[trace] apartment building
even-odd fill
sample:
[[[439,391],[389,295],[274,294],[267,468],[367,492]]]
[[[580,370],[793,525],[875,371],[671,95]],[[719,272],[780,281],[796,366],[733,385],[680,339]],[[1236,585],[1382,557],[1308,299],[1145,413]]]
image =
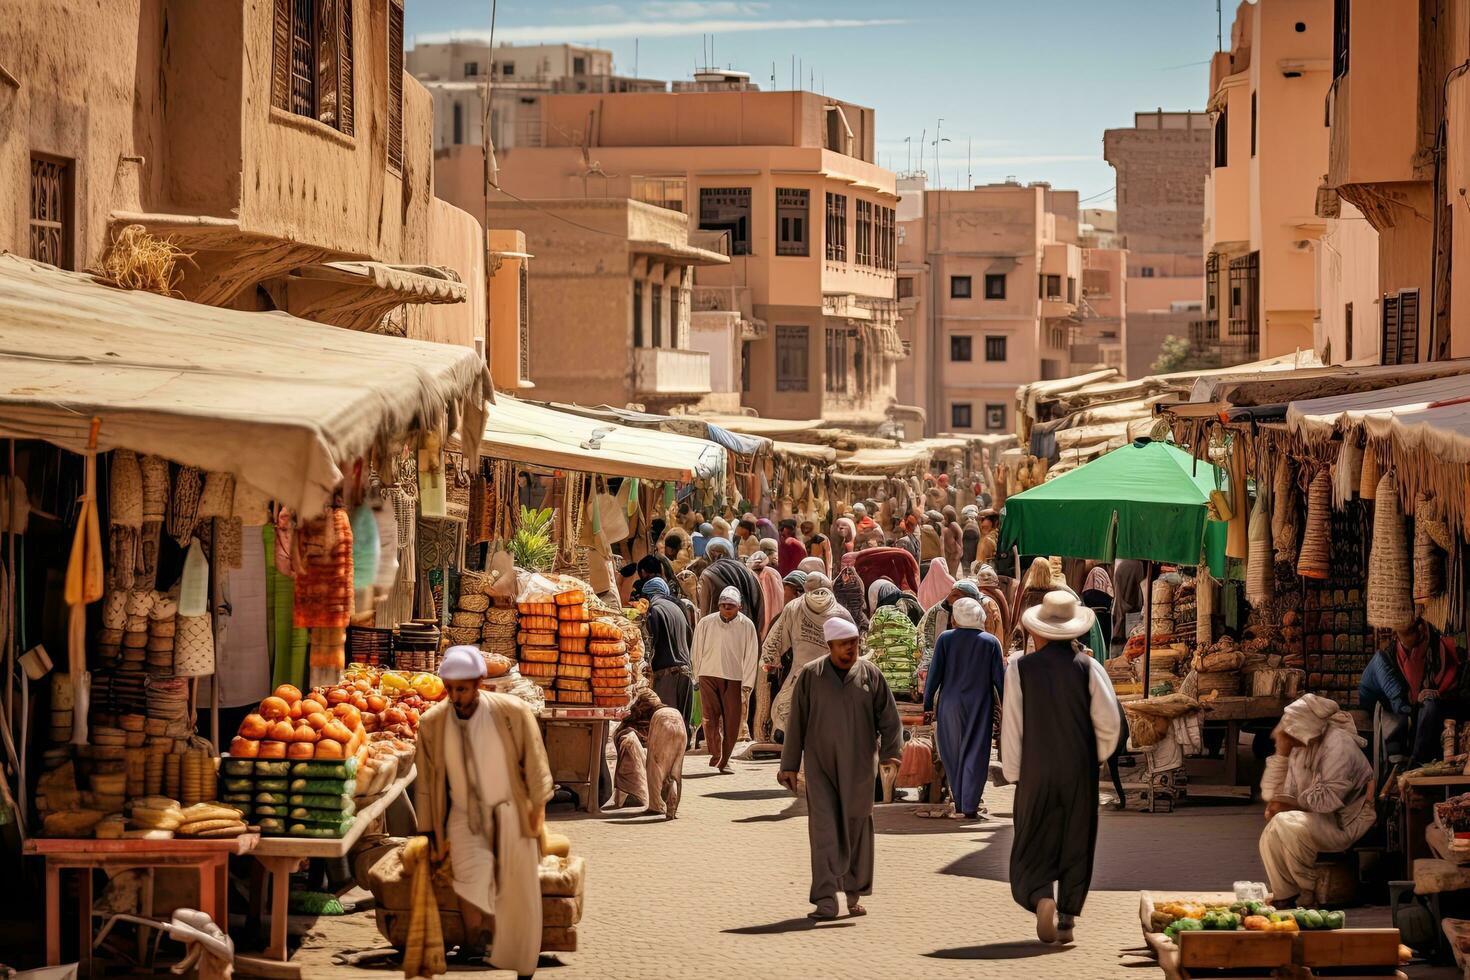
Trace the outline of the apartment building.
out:
[[[1330,136],[1325,184],[1319,199],[1319,215],[1342,226],[1341,236],[1356,246],[1331,257],[1356,275],[1345,288],[1323,290],[1320,344],[1337,360],[1392,364],[1470,355],[1470,331],[1454,329],[1451,311],[1470,309],[1470,277],[1452,261],[1453,254],[1470,255],[1470,222],[1464,207],[1470,137],[1466,132],[1470,102],[1463,66],[1470,55],[1470,5],[1463,0],[1337,0],[1327,6],[1333,19],[1327,109]]]
[[[690,309],[695,268],[728,265],[729,256],[691,243],[686,215],[626,198],[594,199],[541,199],[530,205],[504,200],[490,202],[491,224],[522,230],[528,252],[536,256],[528,311],[535,330],[529,353],[529,370],[538,398],[590,404],[637,405],[659,412],[697,408],[726,412],[739,410],[737,333],[731,328],[698,340],[712,349],[696,347],[693,326],[701,317]],[[723,335],[723,345],[708,344]]]
[[[307,5],[281,0],[251,4],[135,1],[100,5],[14,4],[13,29],[0,36],[0,118],[0,246],[67,269],[96,268],[116,233],[133,224],[174,241],[192,256],[180,266],[179,294],[197,302],[248,310],[280,310],[325,323],[474,346],[486,346],[484,239],[476,219],[434,197],[429,94],[402,71],[403,7],[397,0],[331,0]],[[87,36],[114,38],[117,43],[81,46],[75,42],[85,29]]]
[[[904,365],[903,395],[912,392],[927,414],[926,432],[1012,432],[1015,388],[1030,381],[1064,377],[1074,370],[1073,345],[1090,361],[1103,359],[1105,320],[1114,316],[1121,346],[1124,288],[1121,283],[1123,252],[1101,248],[1093,266],[1096,297],[1083,297],[1086,262],[1079,237],[1078,194],[1041,184],[1000,183],[956,191],[926,190],[906,181],[900,207],[902,230],[897,293],[905,322],[903,330],[916,355]],[[1078,340],[1085,306],[1097,312],[1095,331]]]
[[[897,334],[895,176],[874,163],[874,111],[810,92],[763,92],[738,87],[732,90],[601,95],[545,95],[541,100],[541,145],[518,147],[499,156],[499,187],[518,199],[631,199],[686,214],[691,228],[723,234],[730,262],[696,267],[690,308],[700,313],[739,313],[727,320],[743,322],[739,361],[742,404],[770,417],[829,419],[836,424],[871,430],[885,423],[895,399],[897,363],[905,356]],[[478,147],[464,146],[439,153],[436,169],[439,192],[471,212],[484,206],[483,164]],[[623,332],[624,324],[607,324],[605,329]]]
[[[1193,337],[1192,326],[1197,334],[1204,291],[1202,236],[1205,179],[1210,169],[1211,123],[1205,112],[1160,110],[1135,113],[1132,127],[1107,129],[1104,134],[1104,157],[1116,172],[1117,245],[1127,249],[1127,317],[1129,332],[1125,362],[1117,365],[1131,377],[1146,376],[1166,336]]]
[[[1211,169],[1205,183],[1204,247],[1206,288],[1202,323],[1195,339],[1217,351],[1224,363],[1236,363],[1313,348],[1317,310],[1317,244],[1327,227],[1317,212],[1317,190],[1328,167],[1328,129],[1324,115],[1333,45],[1333,0],[1260,0],[1240,4],[1234,17],[1229,50],[1217,52],[1211,61],[1209,112],[1212,120]]]

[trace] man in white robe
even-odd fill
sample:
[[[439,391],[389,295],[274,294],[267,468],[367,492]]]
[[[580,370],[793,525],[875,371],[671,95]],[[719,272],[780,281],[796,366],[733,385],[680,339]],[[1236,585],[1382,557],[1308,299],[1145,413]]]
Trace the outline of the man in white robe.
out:
[[[730,759],[740,732],[746,700],[755,683],[759,654],[757,632],[751,620],[741,613],[742,596],[738,588],[729,585],[720,595],[717,615],[703,617],[694,629],[692,665],[699,684],[706,741],[710,751],[710,766],[722,774],[732,774]]]

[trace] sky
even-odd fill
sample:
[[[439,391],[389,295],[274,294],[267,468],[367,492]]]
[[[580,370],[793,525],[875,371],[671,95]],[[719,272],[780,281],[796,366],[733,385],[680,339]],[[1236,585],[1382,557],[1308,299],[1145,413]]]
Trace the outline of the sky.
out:
[[[1112,206],[1114,174],[1102,157],[1102,134],[1106,128],[1130,126],[1134,111],[1202,109],[1206,98],[1208,59],[1215,49],[1217,21],[1213,0],[930,0],[921,4],[859,0],[407,0],[405,25],[409,44],[488,33],[492,1],[497,5],[495,42],[589,44],[613,50],[616,73],[663,79],[688,79],[698,63],[745,70],[762,89],[792,87],[792,58],[800,59],[803,87],[876,109],[878,162],[891,170],[927,170],[930,186],[962,187],[1014,177],[1079,191],[1087,206]],[[1234,3],[1224,3],[1226,37]]]

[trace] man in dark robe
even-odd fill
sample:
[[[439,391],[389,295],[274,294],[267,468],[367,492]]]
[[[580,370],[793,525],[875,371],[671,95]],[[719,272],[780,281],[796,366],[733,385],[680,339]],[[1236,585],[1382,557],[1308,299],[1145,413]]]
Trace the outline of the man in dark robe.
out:
[[[1099,763],[1111,755],[1120,733],[1120,713],[1110,680],[1101,664],[1076,640],[1090,632],[1096,616],[1069,591],[1056,590],[1021,615],[1021,625],[1034,639],[1036,652],[1014,659],[1006,670],[1002,727],[1003,776],[1017,786],[1014,807],[1014,839],[1009,866],[1013,900],[1036,914],[1037,936],[1044,942],[1070,942],[1090,885],[1097,835],[1099,799],[1098,783]]]
[[[809,898],[816,908],[809,917],[830,920],[838,915],[836,893],[845,892],[850,917],[867,914],[859,899],[872,893],[874,838],[872,815],[875,781],[880,765],[896,774],[901,754],[901,724],[894,699],[881,672],[871,661],[860,659],[858,630],[848,618],[834,616],[823,623],[829,654],[811,662],[798,673],[784,733],[779,783],[798,793],[799,775],[804,761],[812,876]]]
[[[643,583],[643,594],[650,601],[646,620],[650,655],[651,686],[664,705],[677,709],[683,718],[687,733],[692,732],[693,688],[690,651],[692,629],[684,609],[671,598],[668,585],[662,578],[654,577]]]
[[[937,640],[924,688],[924,718],[937,720],[936,739],[954,804],[954,818],[978,819],[984,815],[982,804],[984,784],[988,774],[995,710],[1004,685],[1005,659],[998,639],[983,629],[983,612],[979,600],[964,595],[953,604],[953,628],[942,632]]]

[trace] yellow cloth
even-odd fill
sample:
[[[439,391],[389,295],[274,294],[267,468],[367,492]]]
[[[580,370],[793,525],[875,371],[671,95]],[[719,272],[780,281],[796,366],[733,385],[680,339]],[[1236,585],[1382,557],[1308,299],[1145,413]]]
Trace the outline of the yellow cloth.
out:
[[[411,872],[412,907],[408,937],[404,950],[403,969],[405,978],[430,978],[448,972],[441,921],[432,881],[429,838],[416,835],[408,840],[402,854],[402,862]]]
[[[84,487],[64,584],[64,599],[69,608],[68,635],[69,670],[74,689],[73,716],[75,720],[72,740],[75,745],[88,743],[89,681],[86,666],[86,605],[102,598],[105,583],[99,518],[96,497],[97,464],[95,453],[85,455]]]

